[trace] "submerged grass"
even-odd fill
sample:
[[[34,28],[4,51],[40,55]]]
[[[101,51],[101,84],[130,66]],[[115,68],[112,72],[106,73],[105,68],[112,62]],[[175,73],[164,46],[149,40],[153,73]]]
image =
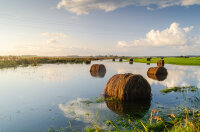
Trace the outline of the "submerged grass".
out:
[[[118,99],[116,98],[111,98],[113,97],[105,98],[104,96],[100,96],[95,99],[97,100],[88,100],[90,99],[82,101],[81,102],[83,103],[88,105],[88,106],[92,103],[102,103],[106,101],[118,101]]]
[[[32,66],[36,66],[40,64],[51,64],[68,63],[84,63],[89,64],[88,62],[92,61],[93,60],[99,60],[108,59],[110,58],[100,57],[76,57],[72,58],[68,57],[34,57],[18,56],[0,56],[0,68],[16,67],[21,66],[27,66],[31,65]]]
[[[101,131],[120,132],[126,131],[126,132],[130,131],[144,132],[142,131],[148,132],[153,131],[151,132],[157,131],[178,132],[188,132],[186,131],[195,132],[199,132],[200,130],[200,122],[199,118],[200,114],[192,111],[190,111],[187,109],[185,109],[185,111],[179,115],[177,116],[172,113],[167,115],[169,119],[165,119],[160,116],[159,115],[159,111],[157,110],[152,110],[149,119],[145,121],[137,120],[138,121],[133,121],[130,119],[124,120],[110,121],[106,121],[107,126],[111,126],[111,129],[104,130],[100,130]],[[93,128],[88,131],[88,129],[87,128],[87,132],[91,132],[92,130],[93,132],[100,131],[97,129]]]
[[[96,124],[95,123],[90,117],[90,113],[86,113],[85,115],[91,122],[91,126],[89,126],[82,130],[79,130],[73,129],[70,122],[70,126],[65,128],[66,129],[54,130],[52,129],[48,131],[51,132],[59,132],[74,131],[97,132],[130,132],[134,131],[139,132],[158,132],[162,131],[171,132],[199,132],[200,130],[200,113],[197,111],[188,110],[186,107],[184,110],[177,115],[172,114],[174,113],[167,114],[164,118],[160,116],[160,111],[156,110],[152,110],[150,114],[148,119],[141,121],[143,120],[135,120],[122,118],[111,121],[112,120],[108,120],[104,123],[107,125],[107,128],[102,128]]]
[[[168,88],[161,90],[161,92],[167,94],[165,93],[176,92],[186,92],[190,91],[193,92],[198,90],[198,88],[194,86],[189,86],[185,87],[186,86],[182,87],[178,87]]]
[[[182,65],[187,65],[200,66],[200,57],[193,57],[189,58],[179,57],[168,57],[163,59],[165,62],[165,64],[169,64]],[[156,62],[162,58],[152,58],[151,61],[147,61],[147,59],[145,58],[134,58],[133,60],[134,62],[145,63],[158,63]]]

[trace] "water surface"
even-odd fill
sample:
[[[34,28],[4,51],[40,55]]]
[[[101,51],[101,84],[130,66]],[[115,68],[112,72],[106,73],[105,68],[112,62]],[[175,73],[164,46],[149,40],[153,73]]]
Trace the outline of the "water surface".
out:
[[[127,62],[113,62],[110,60],[105,61],[94,61],[91,65],[81,64],[47,64],[35,67],[22,67],[7,69],[0,69],[0,76],[0,131],[15,132],[47,131],[49,128],[60,129],[69,126],[69,120],[73,128],[81,129],[89,125],[91,119],[98,123],[101,127],[105,127],[105,121],[114,119],[122,115],[119,110],[113,109],[113,106],[104,102],[100,103],[92,103],[89,105],[84,101],[91,100],[96,100],[96,98],[103,94],[104,88],[109,78],[118,73],[126,73],[141,74],[150,83],[152,91],[152,99],[149,104],[149,108],[144,111],[144,116],[149,114],[152,109],[158,109],[165,112],[171,112],[176,113],[177,107],[189,107],[193,109],[199,109],[199,96],[198,91],[185,93],[175,92],[163,94],[159,90],[176,86],[195,86],[200,88],[200,66],[189,66],[165,65],[168,71],[168,77],[163,81],[159,81],[149,78],[146,73],[149,67],[157,66],[153,64],[148,65],[143,63],[136,63],[130,64]],[[90,66],[94,63],[100,63],[106,65],[106,73],[104,77],[93,77],[90,73]],[[87,113],[91,114],[89,118],[85,115]],[[119,104],[118,107],[124,107],[123,105]]]

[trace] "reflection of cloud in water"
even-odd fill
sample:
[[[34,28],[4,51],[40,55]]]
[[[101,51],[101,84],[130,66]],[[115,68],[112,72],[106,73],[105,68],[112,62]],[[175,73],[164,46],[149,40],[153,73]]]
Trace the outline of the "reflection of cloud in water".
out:
[[[156,80],[148,79],[148,80],[151,85],[154,84],[162,84],[166,86],[167,87],[182,86],[183,86],[187,85],[184,80],[185,79],[184,77],[186,73],[184,71],[174,70],[168,70],[168,75],[167,79],[162,82],[154,81]]]
[[[19,67],[14,70],[14,73],[13,71],[12,69],[7,69],[7,74],[13,73],[19,74],[23,75],[23,77],[33,80],[39,80],[43,82],[49,83],[54,82],[59,82],[59,83],[67,81],[70,77],[79,76],[81,76],[77,74],[85,70],[85,67],[82,66],[78,64],[59,64],[44,64],[44,65],[33,67],[31,66],[23,68],[24,67]]]
[[[55,67],[45,67],[42,69],[39,70],[41,71],[37,73],[41,73],[39,75],[41,78],[40,79],[45,82],[53,82],[51,81],[56,82],[62,82],[66,81],[69,77],[69,73],[66,72],[66,67],[65,69],[61,67],[57,67],[59,66]]]
[[[159,84],[163,85],[167,87],[182,86],[186,86],[193,85],[198,87],[199,89],[200,87],[200,70],[199,66],[186,66],[170,65],[166,65],[166,70],[167,68],[168,74],[167,79],[161,82],[152,79],[147,77],[147,71],[149,67],[148,65],[142,64],[134,63],[134,66],[130,67],[130,66],[126,64],[126,69],[121,67],[125,67],[125,66],[119,65],[112,65],[114,70],[116,70],[118,74],[127,73],[140,74],[147,79],[150,84]]]
[[[200,69],[198,67],[180,66],[173,66],[168,69],[168,76],[166,80],[161,83],[161,84],[165,85],[167,87],[171,87],[178,86],[182,87],[183,86],[188,86],[192,85],[197,86],[200,88],[199,86],[200,80],[198,79],[200,76],[200,74],[196,71],[199,71],[200,73]],[[161,82],[159,82],[151,80],[147,80],[151,83],[149,84],[156,84]]]
[[[76,100],[74,100],[68,103],[64,104],[58,104],[59,109],[64,112],[65,116],[68,118],[74,119],[78,121],[80,121],[84,123],[91,123],[91,121],[90,119],[100,126],[102,127],[106,127],[105,125],[105,121],[112,118],[115,115],[110,111],[109,111],[105,103],[91,103],[89,106],[87,103],[83,103],[88,101],[88,99],[79,98]],[[86,113],[89,113],[90,120],[86,115]]]

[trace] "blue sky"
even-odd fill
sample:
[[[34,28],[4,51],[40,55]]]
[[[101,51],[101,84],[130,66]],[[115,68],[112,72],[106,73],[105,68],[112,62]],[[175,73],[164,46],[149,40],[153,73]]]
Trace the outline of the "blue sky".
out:
[[[29,54],[34,55],[60,56],[71,55],[109,55],[107,54],[120,55],[142,56],[150,55],[199,55],[200,47],[200,19],[199,15],[200,9],[200,0],[167,0],[163,1],[157,0],[41,0],[0,0],[0,55],[25,55]]]

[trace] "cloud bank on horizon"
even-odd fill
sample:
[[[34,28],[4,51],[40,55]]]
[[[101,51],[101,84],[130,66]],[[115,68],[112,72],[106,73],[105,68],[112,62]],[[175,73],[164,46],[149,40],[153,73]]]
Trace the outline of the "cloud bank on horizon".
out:
[[[186,34],[189,32],[194,28],[193,26],[182,28],[178,25],[180,24],[175,22],[171,24],[169,28],[164,29],[163,31],[155,30],[153,29],[146,34],[146,38],[144,38],[132,41],[133,42],[120,41],[118,42],[118,46],[125,47],[145,46],[153,46],[157,47],[170,46],[179,46],[188,44],[191,38]]]
[[[192,36],[188,33],[195,27],[193,26],[192,26],[181,28],[179,23],[174,22],[174,23],[171,24],[170,27],[165,29],[161,31],[152,29],[152,30],[147,33],[145,38],[140,39],[131,41],[132,42],[122,41],[118,41],[118,42],[117,46],[122,47],[138,47],[136,48],[141,47],[139,48],[146,47],[164,47],[172,49],[180,49],[184,51],[191,50],[195,48],[199,48],[200,46],[200,36]]]
[[[68,11],[74,13],[78,15],[86,15],[90,13],[91,11],[100,10],[107,12],[113,11],[119,8],[121,8],[132,5],[139,6],[143,6],[147,8],[147,10],[150,10],[155,9],[150,6],[154,5],[158,7],[156,8],[164,8],[174,6],[187,6],[196,5],[200,5],[200,1],[198,0],[61,0],[57,5],[57,7],[58,9],[63,8]]]
[[[111,49],[104,48],[98,49],[90,47],[90,48],[82,46],[81,47],[77,46],[71,46],[68,44],[61,43],[68,40],[68,35],[61,33],[45,32],[40,34],[40,36],[46,38],[46,43],[39,44],[33,45],[23,45],[15,47],[12,52],[17,54],[24,53],[28,54],[29,53],[43,55],[52,55],[50,54],[55,53],[58,55],[63,55],[66,53],[74,54],[81,53],[81,55],[86,55],[89,53],[90,55],[95,53],[100,54],[111,54],[120,53],[118,52],[124,53],[129,52],[134,50],[134,54],[141,51],[145,51],[145,49],[149,49],[153,51],[154,51],[153,48],[157,48],[168,49],[168,50],[177,52],[178,51],[183,53],[186,52],[190,51],[199,50],[200,48],[200,36],[194,36],[190,35],[190,33],[194,28],[194,26],[182,27],[181,28],[179,23],[173,22],[169,27],[161,31],[153,29],[151,30],[147,33],[145,38],[137,39],[129,42],[127,41],[119,41],[115,43],[117,44],[112,46],[114,47]],[[138,52],[137,50],[135,51],[134,49],[138,49]]]

